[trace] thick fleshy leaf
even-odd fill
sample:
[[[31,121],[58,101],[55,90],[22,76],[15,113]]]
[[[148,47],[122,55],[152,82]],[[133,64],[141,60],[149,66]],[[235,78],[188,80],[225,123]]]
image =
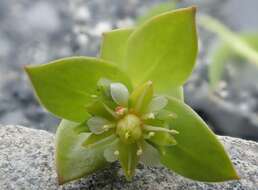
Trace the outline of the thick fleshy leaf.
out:
[[[195,7],[180,9],[162,14],[151,19],[134,30],[129,39],[125,57],[125,63],[123,66],[124,70],[130,75],[134,85],[140,84],[148,80],[152,80],[155,86],[155,91],[158,93],[166,93],[175,87],[180,87],[186,80],[192,71],[194,66],[197,53],[197,39],[195,21]]]
[[[128,104],[129,96],[129,92],[126,86],[121,83],[111,83],[110,87],[111,95],[114,101],[119,105],[123,106],[127,106]]]
[[[143,84],[137,87],[132,93],[130,97],[130,101],[131,107],[133,107],[136,112],[140,113],[144,113],[147,111],[149,104],[151,101],[153,97],[153,83],[150,81],[148,81]]]
[[[84,121],[88,114],[86,111],[85,106],[91,102],[92,102],[92,95],[95,95],[97,90],[97,83],[100,78],[107,78],[115,82],[121,82],[130,88],[131,87],[130,82],[127,76],[113,65],[105,61],[87,57],[72,57],[54,61],[48,64],[36,66],[29,66],[25,68],[30,78],[40,101],[49,111],[58,116],[66,119],[78,122]]]
[[[179,134],[175,136],[176,142],[177,140],[177,145],[169,147],[161,147],[160,150],[162,152],[161,157],[161,161],[164,165],[183,176],[196,180],[203,181],[212,182],[216,182],[228,180],[239,179],[239,178],[227,154],[222,145],[213,133],[199,116],[189,107],[183,103],[173,98],[169,98],[169,102],[166,108],[172,112],[177,114],[178,116],[173,122],[173,129],[179,131]]]
[[[125,29],[117,29],[103,34],[103,39],[100,53],[100,57],[105,60],[111,61],[118,65],[119,67],[124,62],[124,58],[127,41],[129,37],[133,30],[132,28],[129,28]]]
[[[136,144],[126,144],[121,141],[120,141],[118,145],[119,155],[119,160],[123,170],[124,170],[125,175],[128,180],[132,180],[131,179],[135,172],[135,169],[137,165],[139,159],[137,155],[137,151],[138,149]]]
[[[67,182],[90,174],[101,168],[103,168],[107,163],[103,155],[103,148],[93,149],[88,149],[84,148],[81,144],[89,137],[89,133],[81,133],[79,134],[73,130],[78,126],[78,123],[62,120],[57,130],[56,137],[56,151],[55,155],[56,159],[56,164],[58,176],[59,184],[62,184]]]

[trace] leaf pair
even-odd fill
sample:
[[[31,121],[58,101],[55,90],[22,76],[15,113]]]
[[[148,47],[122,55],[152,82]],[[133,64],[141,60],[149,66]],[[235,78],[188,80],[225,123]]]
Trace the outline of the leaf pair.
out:
[[[107,164],[104,157],[108,152],[103,154],[105,145],[94,149],[82,147],[82,142],[89,138],[89,127],[86,123],[92,115],[102,109],[102,104],[98,104],[99,91],[104,89],[98,89],[98,83],[101,78],[107,79],[116,84],[122,83],[127,87],[129,92],[145,82],[151,80],[155,88],[155,95],[171,96],[165,104],[165,109],[177,116],[170,122],[179,133],[175,138],[177,145],[169,147],[163,146],[166,141],[157,140],[155,146],[159,151],[162,164],[182,175],[199,181],[220,181],[238,178],[236,173],[225,151],[222,146],[204,122],[182,101],[183,97],[182,86],[192,72],[197,53],[197,40],[195,24],[195,7],[183,9],[164,13],[148,20],[135,28],[116,30],[104,34],[100,58],[74,57],[58,60],[45,65],[25,67],[40,101],[50,112],[64,119],[58,128],[56,142],[56,156],[59,182],[64,183],[91,173]],[[128,103],[133,105],[139,113],[144,113],[150,107],[144,107],[146,99],[139,100],[142,94],[151,92],[137,93],[132,94],[132,101]],[[127,167],[128,159],[133,159],[131,153],[137,149],[122,144],[119,149],[124,157],[122,163],[123,168]],[[118,92],[110,94],[117,104],[126,105],[127,91]],[[163,105],[165,100],[158,100],[150,106],[155,110]],[[158,116],[164,119],[167,113],[163,113]],[[118,84],[111,89],[120,88]],[[103,111],[101,114],[107,115]]]

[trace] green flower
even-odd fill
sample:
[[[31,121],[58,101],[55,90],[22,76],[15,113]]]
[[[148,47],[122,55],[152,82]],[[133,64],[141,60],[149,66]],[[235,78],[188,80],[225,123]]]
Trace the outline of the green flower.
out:
[[[175,114],[165,109],[168,103],[168,99],[164,96],[153,96],[153,85],[151,81],[145,83],[134,90],[130,95],[129,91],[125,85],[119,82],[114,83],[106,79],[101,79],[98,83],[98,95],[93,94],[94,102],[87,107],[87,111],[92,115],[87,121],[87,126],[92,134],[91,134],[82,145],[86,148],[93,149],[97,146],[105,146],[103,153],[105,159],[109,162],[113,162],[119,159],[126,176],[130,180],[140,159],[145,165],[153,166],[160,163],[159,159],[160,147],[167,146],[172,146],[176,144],[176,139],[172,136],[179,133],[171,128]],[[125,152],[124,149],[129,151]]]
[[[119,160],[126,176],[130,180],[134,174],[138,161],[150,166],[160,164],[183,176],[200,181],[216,182],[235,179],[239,178],[227,154],[222,145],[203,120],[188,106],[184,103],[182,86],[192,72],[197,54],[197,37],[195,23],[195,7],[167,12],[150,19],[135,28],[114,30],[103,35],[103,42],[101,47],[100,58],[80,57],[72,57],[56,60],[48,64],[25,67],[26,71],[31,80],[37,96],[42,105],[53,114],[62,119],[56,133],[56,150],[55,154],[58,177],[60,184],[88,175],[107,166],[109,162]]]

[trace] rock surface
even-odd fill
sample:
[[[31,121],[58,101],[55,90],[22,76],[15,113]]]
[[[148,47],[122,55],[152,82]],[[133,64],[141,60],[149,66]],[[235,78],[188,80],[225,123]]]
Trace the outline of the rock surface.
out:
[[[0,190],[18,190],[22,189],[31,190],[53,190],[57,189],[61,190],[90,189],[124,189],[145,190],[143,189],[158,190],[168,189],[177,190],[189,190],[215,189],[253,190],[258,189],[258,144],[254,142],[228,137],[221,137],[222,141],[229,153],[241,177],[241,181],[234,181],[223,183],[212,184],[196,182],[186,179],[171,172],[164,168],[148,168],[141,165],[138,168],[134,180],[130,183],[125,180],[118,165],[114,164],[110,167],[87,178],[82,179],[62,186],[58,186],[54,163],[54,135],[45,131],[26,128],[21,126],[5,125],[7,126],[0,126]]]

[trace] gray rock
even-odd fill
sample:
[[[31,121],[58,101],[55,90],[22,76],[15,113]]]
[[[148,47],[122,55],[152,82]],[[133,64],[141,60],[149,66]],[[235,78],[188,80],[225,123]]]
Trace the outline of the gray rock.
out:
[[[189,189],[193,190],[212,189],[218,189],[253,190],[258,189],[258,143],[229,137],[220,137],[226,148],[230,154],[231,158],[237,169],[241,177],[241,181],[234,181],[223,183],[212,184],[196,182],[179,176],[165,168],[160,167],[154,168],[150,168],[139,165],[135,176],[132,182],[126,182],[124,177],[118,164],[116,163],[102,171],[96,173],[86,178],[66,184],[62,186],[58,186],[54,163],[54,135],[45,131],[27,128],[20,126],[7,125],[5,126],[0,126],[0,190],[18,190],[22,189],[31,190],[52,190],[57,189],[61,190],[80,189],[128,189],[141,190],[145,189],[156,190],[166,189],[179,190]]]

